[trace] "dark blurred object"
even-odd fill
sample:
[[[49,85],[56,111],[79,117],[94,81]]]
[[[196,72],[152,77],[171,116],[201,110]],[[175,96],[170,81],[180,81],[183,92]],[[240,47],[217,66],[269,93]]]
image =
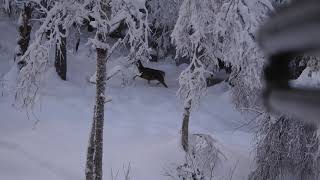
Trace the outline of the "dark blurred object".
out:
[[[270,19],[260,30],[258,38],[259,44],[268,55],[283,54],[289,54],[294,56],[301,54],[317,52],[319,50],[320,44],[320,1],[314,0],[306,0],[302,1],[296,2],[287,7],[282,9],[272,17]]]
[[[295,57],[303,55],[320,53],[320,1],[314,0],[303,1],[295,2],[288,6],[282,9],[271,18],[260,30],[258,37],[259,45],[266,54],[269,59],[269,63],[265,69],[265,73],[266,87],[264,95],[266,105],[269,110],[276,113],[290,115],[302,120],[314,123],[319,124],[320,120],[320,90],[302,89],[294,88],[290,86],[289,81],[292,77],[290,70],[290,64]]]

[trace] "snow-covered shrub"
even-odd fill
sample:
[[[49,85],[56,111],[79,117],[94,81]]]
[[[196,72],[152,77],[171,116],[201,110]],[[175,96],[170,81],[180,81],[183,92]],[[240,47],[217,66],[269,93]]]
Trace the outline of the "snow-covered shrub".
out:
[[[166,174],[174,179],[189,180],[215,180],[215,170],[221,161],[224,156],[221,151],[217,148],[216,141],[210,135],[204,134],[191,134],[189,141],[189,150],[185,156],[185,162],[181,165],[180,165],[174,170]]]
[[[271,123],[270,115],[266,115],[263,122],[266,123],[259,126],[263,129],[260,130],[261,135],[257,145],[257,153],[256,158],[257,164],[257,168],[250,176],[249,180],[293,180],[297,179],[316,180],[319,178],[319,167],[320,159],[318,154],[319,142],[316,132],[316,128],[312,125],[306,125],[299,121],[282,117],[278,118],[275,122]]]

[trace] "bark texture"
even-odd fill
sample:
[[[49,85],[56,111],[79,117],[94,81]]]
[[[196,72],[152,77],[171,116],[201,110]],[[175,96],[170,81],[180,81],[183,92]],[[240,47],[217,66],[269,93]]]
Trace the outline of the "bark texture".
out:
[[[189,142],[189,123],[191,107],[191,101],[189,101],[185,107],[184,110],[182,126],[182,132],[181,141],[183,149],[186,152],[188,152]]]
[[[94,156],[95,170],[96,180],[102,180],[102,168],[103,146],[103,137],[104,117],[104,113],[105,95],[106,73],[106,57],[107,51],[104,49],[97,49],[97,78],[96,99],[96,108],[95,117],[96,125],[95,144],[96,148],[95,149],[95,158]]]
[[[97,55],[96,80],[96,97],[94,109],[94,114],[91,133],[90,134],[87,156],[86,173],[86,180],[102,180],[103,176],[103,172],[102,168],[103,164],[103,139],[104,117],[105,93],[106,85],[106,66],[108,54],[108,50],[100,47],[96,48]],[[111,10],[106,0],[102,0],[100,6],[104,13],[102,18],[110,18]],[[108,36],[105,31],[100,31],[101,26],[96,29],[98,30],[96,39],[99,43],[106,44],[106,36]]]
[[[25,67],[26,62],[24,61],[20,61],[20,57],[24,55],[28,48],[30,40],[30,36],[32,28],[30,21],[32,13],[32,6],[29,4],[25,4],[23,10],[21,11],[20,18],[21,21],[18,28],[19,35],[18,42],[17,41],[18,46],[15,57],[15,61],[18,57],[18,63],[20,70],[24,65]]]
[[[61,41],[56,43],[55,58],[55,65],[56,71],[59,76],[62,80],[66,80],[67,74],[67,50],[66,45],[67,41],[65,36],[63,37],[61,37]],[[64,35],[66,34],[66,30],[61,26],[59,26],[59,31]]]
[[[96,119],[95,115],[95,111],[96,107],[94,105],[94,114],[92,124],[90,135],[88,146],[87,153],[86,170],[85,174],[86,176],[86,180],[94,180],[94,153],[95,149],[94,145],[95,135],[95,130],[96,124],[95,119]]]
[[[97,71],[96,94],[96,99],[94,111],[94,115],[92,128],[90,136],[88,149],[86,171],[86,180],[102,180],[102,174],[103,176],[102,170],[103,148],[103,138],[104,116],[105,93],[106,75],[106,67],[107,49],[101,49],[97,48]]]

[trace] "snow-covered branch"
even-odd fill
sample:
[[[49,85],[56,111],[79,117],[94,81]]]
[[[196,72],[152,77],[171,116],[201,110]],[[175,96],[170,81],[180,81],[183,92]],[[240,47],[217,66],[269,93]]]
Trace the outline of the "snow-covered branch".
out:
[[[46,17],[39,28],[35,33],[35,38],[32,42],[23,56],[22,55],[21,61],[25,61],[26,65],[20,71],[17,84],[16,97],[17,104],[22,107],[33,107],[37,92],[42,85],[42,81],[50,63],[49,57],[50,51],[57,43],[59,48],[60,43],[62,43],[62,38],[68,34],[68,30],[72,25],[74,23],[81,23],[83,18],[85,18],[87,13],[82,5],[72,0],[66,1],[56,1],[54,5],[50,9],[46,9]],[[60,30],[61,28],[66,30],[66,34],[62,34]],[[35,0],[32,0],[33,3],[39,3]],[[46,7],[41,6],[42,8]],[[50,34],[46,33],[50,32]]]
[[[113,16],[113,21],[119,21],[119,19],[123,19],[128,28],[126,35],[123,42],[128,44],[130,49],[129,60],[133,61],[140,60],[138,59],[147,61],[149,58],[149,52],[148,39],[149,33],[148,16],[148,12],[144,4],[135,1],[125,0],[118,0],[112,2],[113,13],[112,18]]]
[[[178,92],[185,102],[189,102],[191,100],[193,104],[198,104],[200,99],[204,95],[207,86],[206,82],[206,78],[210,73],[208,69],[209,64],[217,66],[218,62],[215,51],[216,47],[214,42],[216,37],[212,33],[216,23],[216,11],[220,5],[218,2],[214,2],[210,0],[199,1],[185,0],[180,7],[179,17],[172,34],[172,39],[176,46],[177,56],[183,57],[191,59],[191,62],[187,68],[181,74],[179,78],[180,88]]]

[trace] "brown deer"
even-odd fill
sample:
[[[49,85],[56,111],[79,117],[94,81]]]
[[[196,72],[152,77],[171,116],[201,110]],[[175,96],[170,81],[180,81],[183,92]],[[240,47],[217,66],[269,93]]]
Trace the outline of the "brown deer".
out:
[[[151,80],[155,80],[159,81],[159,83],[163,84],[167,89],[168,87],[164,80],[165,72],[163,71],[150,68],[144,67],[139,59],[136,64],[139,71],[139,74],[134,77],[134,80],[138,75],[141,78],[146,79],[149,84]]]

